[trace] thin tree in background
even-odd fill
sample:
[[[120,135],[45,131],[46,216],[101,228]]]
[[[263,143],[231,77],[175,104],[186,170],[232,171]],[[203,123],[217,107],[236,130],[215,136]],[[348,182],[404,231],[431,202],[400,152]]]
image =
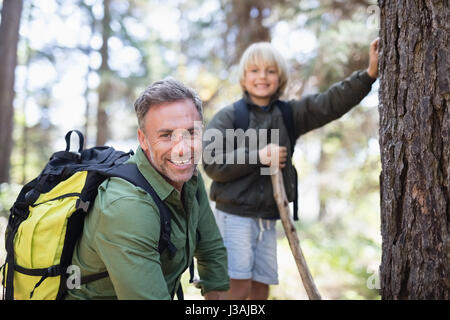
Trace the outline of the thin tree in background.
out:
[[[104,13],[102,21],[102,45],[100,49],[101,59],[101,65],[99,70],[101,82],[98,91],[97,121],[97,126],[96,145],[104,145],[108,138],[108,116],[106,110],[108,101],[109,101],[108,97],[110,93],[110,80],[111,72],[108,64],[109,54],[108,40],[109,40],[111,32],[110,24],[111,20],[110,11],[110,0],[103,0],[103,7]]]
[[[449,33],[449,3],[445,0],[430,1],[409,1],[407,6],[401,1],[379,1],[381,15],[380,41],[381,45],[380,66],[380,145],[382,168],[380,179],[381,197],[382,260],[380,270],[382,299],[450,299],[449,172],[450,144],[449,140],[450,120],[447,106],[450,92],[449,87],[448,37]]]
[[[9,181],[10,157],[13,143],[12,138],[14,108],[13,110],[15,71],[17,60],[17,48],[19,37],[19,30],[20,20],[23,4],[22,0],[4,0],[1,16],[0,33],[0,146],[1,150],[0,155],[0,183]]]
[[[231,10],[229,10],[226,18],[228,27],[227,32],[229,34],[234,32],[236,33],[234,46],[235,48],[233,57],[231,63],[236,63],[247,47],[253,43],[261,41],[270,41],[270,32],[269,27],[263,24],[264,17],[269,15],[273,6],[279,2],[283,2],[282,0],[274,1],[266,1],[254,0],[248,1],[232,0]]]

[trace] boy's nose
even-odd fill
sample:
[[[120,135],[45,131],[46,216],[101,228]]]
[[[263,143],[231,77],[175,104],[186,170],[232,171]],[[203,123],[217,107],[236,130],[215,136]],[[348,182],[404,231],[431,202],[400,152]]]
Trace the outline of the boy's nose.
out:
[[[267,74],[265,71],[260,71],[259,73],[259,77],[262,78],[266,78]]]

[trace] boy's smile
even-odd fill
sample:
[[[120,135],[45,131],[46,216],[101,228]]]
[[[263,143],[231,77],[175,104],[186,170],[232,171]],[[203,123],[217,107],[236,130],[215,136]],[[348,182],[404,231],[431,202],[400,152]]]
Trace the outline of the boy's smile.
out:
[[[259,106],[267,106],[269,103],[273,95],[277,92],[279,85],[279,77],[277,68],[275,66],[269,65],[264,66],[260,65],[250,65],[245,72],[244,80],[243,85],[248,93],[252,102]]]

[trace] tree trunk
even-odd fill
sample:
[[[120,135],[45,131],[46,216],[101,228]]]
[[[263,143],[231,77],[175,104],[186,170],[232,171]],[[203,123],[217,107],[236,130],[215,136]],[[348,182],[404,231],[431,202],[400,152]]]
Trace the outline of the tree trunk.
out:
[[[450,124],[447,106],[449,95],[449,65],[448,60],[449,6],[447,0],[407,1],[380,1],[380,89],[380,145],[382,168],[380,179],[381,205],[382,259],[380,269],[382,299],[450,299],[450,294],[449,177],[450,170],[449,165],[450,150],[449,135]]]
[[[110,11],[110,0],[103,0],[104,14],[102,21],[102,38],[103,42],[100,51],[102,60],[100,68],[100,74],[101,82],[98,91],[97,125],[96,145],[104,145],[108,138],[108,116],[106,111],[107,105],[109,101],[108,97],[110,93],[110,69],[108,64],[109,54],[109,49],[108,42],[111,32],[110,24],[111,20]]]
[[[22,9],[22,0],[4,0],[1,17],[0,32],[0,124],[0,183],[5,182],[9,182],[10,158],[13,143],[12,138],[14,114],[13,104],[14,94],[15,69],[17,62],[17,46],[19,38],[19,28]]]
[[[234,51],[230,56],[226,64],[230,66],[238,62],[246,48],[255,42],[266,41],[270,41],[270,31],[268,27],[263,25],[263,15],[266,10],[270,10],[274,4],[282,0],[272,1],[250,0],[245,1],[239,0],[233,0],[231,3],[231,9],[227,15],[227,32],[226,37],[238,31],[235,36],[234,47]]]

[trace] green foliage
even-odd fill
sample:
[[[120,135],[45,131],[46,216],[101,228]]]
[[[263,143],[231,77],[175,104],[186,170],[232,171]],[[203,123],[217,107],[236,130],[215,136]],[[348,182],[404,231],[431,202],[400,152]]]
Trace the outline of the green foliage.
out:
[[[302,244],[306,258],[309,263],[318,286],[324,292],[324,296],[330,299],[374,299],[378,298],[378,294],[376,290],[372,290],[367,287],[367,280],[370,275],[369,271],[372,270],[374,262],[380,261],[380,243],[372,238],[364,232],[358,232],[353,228],[358,224],[368,226],[361,221],[350,221],[352,218],[345,218],[346,221],[339,221],[332,224],[322,224],[319,222],[310,225],[307,231],[299,231],[300,234],[304,234]]]
[[[301,247],[317,287],[323,299],[379,299],[378,291],[373,288],[369,278],[377,275],[378,264],[381,256],[380,239],[376,234],[380,224],[374,223],[376,211],[364,207],[347,210],[342,216],[326,221],[305,222],[300,216],[301,221],[296,223]],[[280,222],[277,227],[279,236],[278,245],[279,269],[280,283],[279,287],[273,287],[271,294],[272,299],[307,299],[291,251]],[[373,203],[373,199],[365,199]]]

